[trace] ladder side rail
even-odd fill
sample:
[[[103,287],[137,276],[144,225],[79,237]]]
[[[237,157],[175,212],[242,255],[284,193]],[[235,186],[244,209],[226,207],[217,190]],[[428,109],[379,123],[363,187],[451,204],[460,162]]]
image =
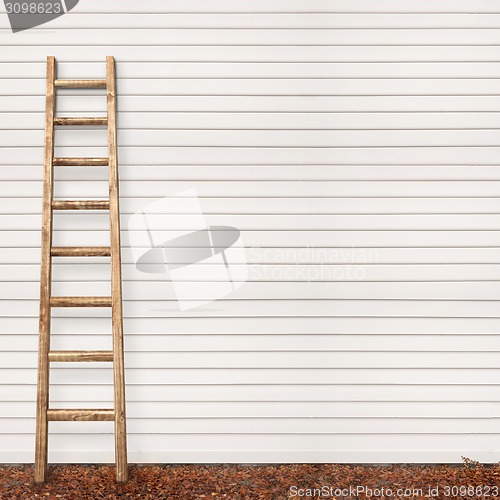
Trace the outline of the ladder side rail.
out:
[[[48,355],[50,348],[51,310],[50,306],[52,271],[52,258],[51,254],[53,221],[52,214],[52,206],[54,182],[53,173],[54,139],[55,90],[56,64],[54,56],[48,56],[47,61],[46,91],[45,143],[44,150],[43,216],[42,221],[40,300],[37,397],[36,418],[35,467],[35,482],[42,483],[46,481],[48,466],[48,422],[47,415],[49,400],[49,364]]]
[[[117,145],[116,118],[116,91],[115,62],[113,56],[106,56],[108,139],[109,192],[110,214],[111,279],[113,356],[115,428],[115,446],[116,478],[117,482],[126,482],[128,477],[127,460],[125,389],[124,366],[123,323],[121,261],[119,194]]]

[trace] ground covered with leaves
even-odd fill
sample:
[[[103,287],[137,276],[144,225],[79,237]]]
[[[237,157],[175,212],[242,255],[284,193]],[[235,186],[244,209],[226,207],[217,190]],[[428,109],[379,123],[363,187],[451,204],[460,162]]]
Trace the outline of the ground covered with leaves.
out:
[[[40,486],[33,484],[33,465],[0,466],[0,500],[63,499],[68,500],[79,499],[83,500],[112,499],[181,500],[202,499],[251,500],[258,499],[279,500],[317,498],[343,500],[379,499],[384,500],[404,499],[475,500],[491,500],[500,499],[500,465],[483,465],[466,460],[463,465],[406,465],[372,466],[322,464],[262,465],[130,465],[129,470],[129,481],[125,484],[116,484],[114,478],[114,467],[107,465],[63,465],[51,466],[47,485]]]

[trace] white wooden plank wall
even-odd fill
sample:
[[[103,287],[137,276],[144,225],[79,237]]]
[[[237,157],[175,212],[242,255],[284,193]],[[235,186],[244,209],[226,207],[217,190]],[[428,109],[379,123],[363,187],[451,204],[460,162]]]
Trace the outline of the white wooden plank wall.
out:
[[[459,462],[462,454],[488,463],[500,458],[500,257],[500,2],[493,0],[214,0],[116,1],[82,0],[73,12],[39,28],[12,35],[3,11],[0,20],[0,463],[33,461],[40,245],[45,59],[48,54],[58,57],[60,77],[103,77],[105,54],[117,57],[122,220],[153,199],[190,188],[196,189],[209,222],[241,228],[247,252],[250,279],[237,293],[203,308],[180,313],[171,286],[163,276],[136,271],[129,248],[123,249],[129,448],[131,462]],[[80,367],[59,365],[52,370],[52,404],[56,407],[110,407],[112,402],[112,369],[95,363]],[[112,423],[51,423],[50,460],[54,462],[105,462],[113,460]],[[54,316],[53,348],[110,348],[109,319],[103,311],[58,310]],[[97,295],[109,293],[107,260],[68,259],[55,267],[55,295]],[[106,244],[108,235],[105,215],[62,215],[56,221],[55,244]],[[105,168],[58,170],[56,195],[64,199],[106,196]],[[105,132],[79,129],[58,134],[57,155],[105,155]],[[94,115],[105,109],[103,94],[66,91],[59,102],[59,115]],[[216,277],[192,281],[202,298]]]

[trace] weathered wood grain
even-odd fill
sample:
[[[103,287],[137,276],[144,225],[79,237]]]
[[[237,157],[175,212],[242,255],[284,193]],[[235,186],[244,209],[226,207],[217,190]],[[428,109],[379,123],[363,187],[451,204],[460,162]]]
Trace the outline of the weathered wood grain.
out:
[[[37,401],[36,418],[35,467],[35,483],[42,483],[46,481],[48,466],[48,426],[47,413],[49,401],[49,368],[48,353],[50,349],[50,337],[51,315],[50,309],[52,266],[51,256],[52,238],[52,214],[53,180],[54,132],[55,94],[54,84],[56,73],[56,64],[54,56],[49,56],[47,60],[46,81],[46,102],[45,137],[42,230],[40,288],[40,306],[39,329]]]

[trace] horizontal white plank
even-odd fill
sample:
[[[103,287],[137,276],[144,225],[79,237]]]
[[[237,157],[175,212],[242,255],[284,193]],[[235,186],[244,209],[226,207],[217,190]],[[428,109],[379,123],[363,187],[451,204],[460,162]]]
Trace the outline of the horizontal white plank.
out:
[[[471,245],[471,232],[467,231],[338,231],[334,233],[326,231],[245,231],[243,238],[244,244],[248,247],[331,247],[333,240],[336,246],[361,248],[374,247],[394,247],[398,248],[417,247],[467,247]],[[104,246],[109,245],[109,231],[90,232],[64,231],[54,233],[54,246],[87,246],[91,244],[97,246]],[[41,231],[3,231],[3,237],[0,241],[0,247],[13,247],[40,248],[41,236]],[[500,234],[496,231],[473,231],[473,242],[475,247],[500,247]],[[124,247],[130,247],[129,243],[125,241],[126,235],[125,230],[122,234]],[[25,279],[18,275],[19,280]]]
[[[158,6],[154,7],[155,14],[139,12],[124,14],[116,12],[113,16],[98,14],[88,14],[75,10],[71,16],[61,17],[51,22],[50,29],[83,29],[91,27],[95,29],[119,28],[140,29],[191,29],[195,28],[228,29],[336,29],[382,28],[408,29],[419,28],[500,28],[500,14],[478,15],[451,14],[442,15],[413,13],[412,15],[392,13],[383,15],[378,14],[344,13],[298,13],[251,13],[236,14],[211,12],[187,13],[157,13]],[[6,18],[0,25],[0,29],[8,29],[10,26]]]
[[[265,215],[338,214],[489,214],[500,213],[500,199],[492,197],[438,198],[375,198],[371,197],[351,198],[328,198],[302,197],[298,198],[252,197],[239,198],[229,197],[199,198],[205,217],[217,214],[261,214]],[[450,180],[477,180],[488,173],[488,180],[496,180],[497,167],[465,167],[461,169],[457,167],[406,167],[382,168],[367,167],[374,172],[374,178],[387,180],[392,175],[397,180],[423,180],[427,176]],[[229,171],[233,172],[226,177],[235,180],[242,180],[247,171],[252,171],[247,180],[275,180],[272,174],[280,169],[283,173],[283,180],[292,180],[295,167],[238,167],[218,168],[192,167],[164,169],[160,167],[144,167],[144,177],[149,177],[148,172],[159,172],[158,178],[170,177],[174,180],[193,178],[190,172],[205,171],[198,176],[205,181],[210,175],[214,181]],[[5,197],[0,199],[0,215],[40,214],[42,210],[42,197],[25,198],[11,198]],[[149,205],[156,198],[125,198],[121,197],[120,209],[123,219]],[[354,168],[323,167],[325,181],[336,175],[341,178],[355,179],[367,170],[362,168],[359,172]],[[79,170],[79,175],[68,172],[66,168],[58,173],[58,177],[73,181],[95,179],[107,174],[94,175],[90,172]],[[142,168],[134,169],[123,167],[120,175],[123,181],[137,179],[141,176]],[[299,167],[304,174],[302,178],[320,179],[322,167]],[[19,179],[19,174],[16,168],[0,167],[0,176],[7,180]],[[34,180],[35,174],[30,175],[30,168],[39,171],[41,167],[23,167],[23,178]]]
[[[304,334],[415,334],[423,335],[430,334],[455,335],[474,334],[497,335],[500,328],[500,318],[437,318],[357,317],[316,318],[312,321],[308,318],[259,318],[255,317],[243,318],[201,318],[195,317],[187,318],[169,317],[167,318],[126,318],[125,327],[126,334],[143,334],[162,335],[175,333],[189,336],[195,334],[238,334],[242,335],[259,334],[287,335]],[[53,317],[51,328],[53,334],[79,334],[92,335],[110,331],[111,325],[109,318],[93,318],[80,316],[77,321],[69,317]],[[3,331],[12,334],[38,333],[38,317],[0,317],[0,326]]]
[[[122,181],[120,194],[123,198],[175,196],[181,198],[186,196],[181,193],[193,187],[198,197],[226,197],[229,193],[233,197],[328,197],[393,197],[398,198],[407,196],[420,198],[433,197],[497,197],[500,191],[500,181],[484,180],[476,181],[355,181],[242,181],[191,181]],[[88,198],[102,196],[107,187],[105,183],[97,181],[84,181],[78,182],[62,181],[55,184],[55,197],[81,197],[87,193]],[[1,183],[0,192],[4,196],[18,193],[22,197],[39,196],[41,182],[12,181]]]
[[[458,454],[456,461],[460,461],[460,456],[467,452],[467,456],[471,456],[469,452],[490,452],[500,447],[500,436],[493,434],[450,434],[441,436],[438,440],[434,434],[405,434],[403,440],[401,435],[393,434],[369,434],[360,439],[359,435],[323,434],[318,433],[310,435],[277,435],[272,438],[265,434],[240,434],[221,441],[221,436],[217,434],[196,435],[192,437],[181,434],[150,435],[134,434],[128,436],[128,446],[131,451],[139,451],[156,452],[160,463],[169,462],[169,450],[198,451],[230,451],[239,453],[243,450],[253,451],[257,455],[261,452],[278,450],[283,462],[287,452],[292,452],[300,456],[300,451],[330,452],[322,456],[330,456],[333,461],[348,449],[351,454],[358,451],[358,460],[364,451],[389,450],[384,454],[390,456],[392,452],[413,450],[422,452],[429,450],[440,452],[444,449]],[[108,457],[112,455],[114,444],[112,435],[92,434],[75,434],[54,434],[50,442],[52,451],[68,451],[72,457],[81,456],[85,451],[100,452],[108,452]],[[5,449],[30,450],[34,447],[33,436],[26,434],[13,434],[1,436]],[[336,450],[336,454],[332,454],[331,450]],[[49,463],[52,458],[49,451]]]
[[[306,78],[310,79],[321,78],[498,78],[500,74],[500,62],[486,62],[400,62],[300,63],[277,62],[277,63],[241,62],[124,62],[119,65],[119,78],[250,78]],[[68,63],[59,65],[57,76],[61,78],[73,78],[83,75],[87,78],[97,78],[103,74],[104,63]],[[43,78],[45,71],[45,62],[34,62],[30,64],[3,63],[3,71],[12,78]],[[349,33],[349,30],[332,31],[324,30],[297,31],[284,30],[279,35],[286,39],[288,32],[294,35],[302,33],[326,37],[343,33]],[[234,34],[242,34],[253,30],[225,30]],[[264,37],[273,31],[259,31],[259,37]],[[120,37],[121,30],[112,30],[113,37]],[[155,30],[147,30],[144,34],[147,39]],[[355,39],[359,37],[363,30],[356,30]],[[476,30],[482,34],[488,34],[490,30]],[[371,34],[382,30],[367,30],[367,34]],[[158,30],[162,33],[169,33],[176,30]],[[70,30],[77,37],[78,30]],[[92,30],[87,30],[88,36],[92,36]],[[427,30],[416,30],[417,34]],[[461,30],[449,30],[453,33]],[[405,31],[398,29],[396,33]]]
[[[188,402],[207,401],[366,401],[498,401],[498,385],[492,385],[333,385],[217,385],[155,385],[145,384],[127,386],[127,401],[133,402],[144,401],[184,401]],[[50,392],[52,401],[71,403],[89,401],[104,402],[100,407],[109,407],[113,400],[113,385],[78,385],[76,392],[74,385],[52,385]],[[0,399],[7,401],[36,401],[36,384],[22,385],[0,386]],[[129,353],[126,357],[131,358]]]
[[[499,423],[497,419],[368,419],[353,420],[333,418],[318,418],[265,419],[244,419],[240,418],[232,419],[223,418],[211,419],[143,419],[128,419],[127,432],[132,435],[137,434],[214,434],[301,434],[305,433],[344,434],[358,433],[367,434],[428,434],[464,434],[472,430],[477,434],[492,434],[496,432]],[[113,432],[112,424],[105,423],[96,428],[96,422],[59,422],[51,424],[50,435],[62,434],[95,433],[109,434]],[[35,419],[10,419],[4,418],[0,420],[2,427],[1,434],[35,434]]]
[[[358,316],[411,316],[464,317],[498,317],[498,301],[433,301],[365,300],[342,300],[335,305],[332,301],[324,300],[303,301],[298,300],[282,301],[278,299],[273,301],[258,300],[254,301],[218,301],[216,305],[221,308],[215,312],[208,307],[197,310],[198,315],[203,316],[261,316]],[[161,317],[169,314],[169,307],[161,304],[137,301],[125,302],[124,307],[124,316],[144,316]],[[25,301],[25,307],[28,314],[30,301]],[[13,301],[9,305],[13,306],[17,303]],[[155,307],[160,310],[150,311]],[[38,306],[37,300],[34,305]]]
[[[384,45],[494,45],[498,43],[495,29],[435,29],[291,29],[287,30],[273,29],[145,29],[134,29],[134,45],[274,45]],[[69,29],[63,28],[55,30],[47,27],[26,31],[16,34],[16,45],[54,45],[59,44],[78,46],[83,45],[102,46],[125,45],[130,44],[130,29]],[[0,34],[0,39],[13,36],[11,32],[6,30]]]
[[[150,335],[145,331],[141,334],[131,334],[126,331],[125,342],[126,352],[159,351],[188,351],[192,350],[209,351],[302,350],[365,350],[448,351],[500,351],[500,335],[409,335],[367,334],[362,335],[343,334],[320,335],[314,334],[292,335],[275,335],[269,333],[257,335],[215,334],[190,335],[186,336],[180,334]],[[50,347],[54,350],[105,350],[111,347],[111,334],[102,331],[92,334],[52,334]],[[38,346],[37,332],[26,332],[26,336],[2,333],[0,337],[6,349],[16,351],[36,351]],[[342,383],[355,381],[339,380],[333,372],[326,380],[316,379],[316,383]],[[285,378],[278,373],[279,382],[302,383],[310,382],[305,380]],[[488,370],[486,382],[495,383],[500,375]],[[212,383],[238,383],[235,379],[228,380],[218,379]],[[426,379],[426,382],[438,383],[442,379],[434,372],[435,379]],[[399,379],[384,379],[384,383],[404,383]],[[273,376],[268,379],[261,379],[260,383],[270,383],[277,378]],[[206,378],[199,378],[196,383],[210,383]],[[364,378],[362,383],[376,383],[371,378]],[[160,383],[152,374],[149,383]],[[420,379],[416,372],[412,383],[418,383]],[[165,379],[163,383],[174,383],[177,381]],[[72,368],[67,365],[59,365],[68,369]],[[143,368],[146,377],[148,369]],[[252,383],[247,378],[244,383]],[[104,383],[110,381],[103,378]],[[424,372],[422,376],[429,376]],[[21,382],[13,378],[16,383]]]
[[[352,113],[346,112],[245,112],[191,111],[185,114],[181,111],[156,113],[153,111],[145,112],[139,111],[120,112],[119,129],[192,129],[221,130],[221,134],[228,129],[271,130],[269,129],[292,130],[322,129],[333,130],[352,129],[356,130],[387,129],[395,130],[402,129],[445,129],[449,130],[460,129],[500,129],[500,113],[491,111],[447,112],[366,112],[356,111]],[[16,113],[10,105],[5,104],[5,112],[1,112],[0,130],[42,130],[44,126],[44,117],[41,104],[21,113]],[[61,112],[60,116],[85,116],[90,113],[79,111],[75,105],[74,111]],[[102,115],[103,107],[93,110],[92,114],[97,116]]]
[[[343,113],[361,112],[366,113],[413,112],[424,113],[447,112],[500,112],[500,96],[495,95],[489,96],[406,96],[402,95],[390,96],[240,96],[126,96],[118,97],[118,109],[120,117],[123,112],[162,112],[166,113],[177,112],[205,112],[214,113],[231,112],[254,113],[258,112],[281,113],[324,113],[328,112]],[[92,95],[74,95],[62,96],[58,101],[58,109],[61,114],[75,113],[84,110],[88,113],[103,113],[105,109],[105,96]],[[0,108],[4,112],[42,112],[44,108],[44,96],[10,96],[0,96]]]
[[[378,215],[295,215],[238,215],[224,214],[210,216],[210,224],[217,226],[228,226],[235,227],[242,231],[255,230],[272,230],[276,231],[303,230],[408,230],[498,230],[500,226],[500,214],[456,214],[436,215],[432,214]],[[98,214],[78,213],[59,213],[54,216],[54,228],[58,231],[105,231],[109,226],[109,213]],[[181,214],[173,216],[168,214],[148,214],[148,228],[152,231],[161,231],[166,241],[168,233],[174,235],[176,231],[194,231],[199,227],[190,214]],[[0,215],[0,230],[34,231],[41,227],[41,215]],[[122,220],[128,232],[145,230],[144,223],[130,216],[123,216]]]
[[[305,405],[299,402],[275,402],[271,401],[261,402],[209,402],[203,401],[193,402],[158,401],[154,402],[128,402],[127,407],[127,416],[132,419],[145,418],[169,418],[184,417],[188,418],[205,417],[309,417],[313,415],[320,417],[348,417],[361,418],[372,417],[409,418],[407,417],[440,418],[448,417],[455,418],[491,418],[498,417],[500,402],[469,402],[429,401],[424,405],[420,402],[390,402],[386,401],[372,402],[309,402]],[[35,405],[31,402],[5,402],[2,406],[4,417],[35,417]],[[97,408],[101,402],[82,402],[80,408]],[[68,403],[52,402],[54,408],[68,408]]]
[[[346,450],[339,451],[335,450],[321,451],[314,450],[258,451],[239,450],[235,452],[216,450],[199,450],[193,451],[182,448],[177,450],[146,451],[142,449],[138,451],[128,450],[129,463],[198,463],[203,464],[212,463],[216,464],[229,463],[267,464],[272,463],[362,463],[411,463],[411,462],[432,464],[441,463],[463,464],[462,456],[465,454],[482,463],[496,463],[497,451],[479,451],[472,446],[464,449],[447,451],[435,450],[377,451],[365,450],[361,452]],[[72,463],[112,463],[114,459],[114,451],[81,450],[79,446],[78,451],[70,450],[56,450],[49,451],[49,463]],[[13,464],[17,463],[21,464],[30,463],[33,459],[34,448],[26,451],[2,451],[3,462]],[[72,435],[71,440],[77,446],[75,442],[76,435]]]
[[[499,351],[449,352],[409,351],[319,351],[238,351],[202,352],[198,351],[186,352],[182,351],[148,352],[126,352],[125,365],[130,368],[138,368],[146,366],[150,368],[211,368],[229,369],[240,368],[288,368],[292,365],[296,368],[384,368],[388,366],[395,368],[497,368],[500,355]],[[6,368],[35,368],[37,364],[37,352],[13,352],[0,352],[1,365]],[[102,363],[88,363],[87,368],[102,367]],[[497,401],[499,396],[496,396],[488,400]],[[66,397],[60,401],[67,401]],[[458,390],[457,397],[461,396]],[[494,390],[498,393],[498,388]]]
[[[479,165],[464,166],[460,165],[377,166],[309,165],[270,165],[248,166],[243,165],[221,166],[142,166],[121,166],[119,175],[122,182],[129,181],[278,181],[441,181],[500,181],[500,166],[496,165],[487,166]],[[368,196],[355,201],[361,207],[355,211],[347,198],[339,201],[329,198],[320,199],[300,197],[286,200],[280,199],[259,197],[259,201],[225,196],[219,199],[209,198],[200,200],[206,213],[238,213],[243,212],[254,213],[258,210],[263,210],[263,203],[274,215],[283,210],[280,204],[287,204],[285,213],[300,213],[300,207],[328,206],[335,203],[339,210],[345,202],[345,213],[359,212],[365,207],[377,208],[377,203],[391,203],[401,206],[399,213],[404,212],[403,201],[412,207],[418,202],[421,213],[429,212],[428,205],[435,201],[424,196],[420,199],[405,198],[392,200],[378,200]],[[102,167],[67,167],[56,170],[56,184],[60,181],[108,181],[108,171]],[[1,165],[0,170],[0,181],[43,181],[43,166],[13,166]],[[495,212],[485,207],[497,206],[498,200],[485,198],[471,199],[459,199],[459,205],[449,207],[454,200],[449,200],[444,205],[442,199],[432,213],[464,213],[471,203],[484,203],[483,213]],[[29,213],[33,206],[38,213],[41,207],[41,197],[29,200],[25,196],[18,198],[0,198],[0,214],[14,206],[14,213]],[[123,198],[120,207],[121,213],[134,213],[153,200],[147,197]],[[364,208],[368,212],[376,211]]]
[[[370,368],[366,369],[318,368],[307,369],[283,368],[276,370],[271,368],[245,369],[232,369],[229,383],[227,371],[223,369],[181,369],[159,368],[155,369],[126,367],[126,386],[141,384],[155,385],[160,384],[261,384],[316,384],[320,385],[329,384],[394,384],[396,379],[398,384],[438,385],[449,384],[500,384],[500,376],[497,369],[470,369],[452,368],[446,369]],[[69,365],[58,364],[51,368],[51,385],[72,384],[109,384],[113,379],[112,368],[76,368]],[[37,376],[37,368],[2,368],[2,376],[19,384],[36,384]],[[61,345],[59,335],[53,335],[51,339],[57,346]],[[194,414],[187,412],[185,416],[200,417],[208,416],[204,413]],[[127,334],[124,338],[130,343],[131,336]],[[87,344],[92,342],[94,335],[90,340],[87,334]],[[23,411],[14,416],[26,416]],[[455,343],[462,345],[459,338]]]
[[[473,317],[499,317],[497,300],[476,301],[456,300],[437,301],[431,300],[365,299],[346,299],[284,300],[280,299],[270,300],[254,299],[256,300],[222,299],[217,301],[215,306],[211,303],[196,307],[196,299],[182,299],[183,307],[191,306],[196,308],[186,311],[180,311],[177,303],[173,300],[169,301],[165,299],[124,301],[124,318],[143,317],[157,318],[166,317],[264,317],[351,317],[355,316],[366,317]],[[19,315],[37,317],[39,313],[39,300],[13,300],[3,300],[0,304],[0,316],[15,316]],[[77,308],[57,308],[52,311],[53,316],[66,317],[77,316],[82,313],[91,317],[109,317],[110,311],[106,308],[92,308],[81,311]],[[197,283],[185,285],[185,289],[196,289]]]
[[[174,196],[181,199],[193,195],[183,192],[194,188],[197,196],[223,198],[230,194],[230,197],[275,197],[279,198],[302,197],[376,197],[391,197],[395,198],[410,197],[414,198],[439,197],[498,197],[500,192],[500,181],[485,180],[474,181],[332,181],[238,181],[203,180],[198,182],[194,181],[121,181],[120,196],[124,198],[134,198]],[[82,198],[87,199],[106,197],[107,183],[102,181],[61,181],[55,183],[55,197],[66,199]],[[5,181],[0,184],[0,196],[5,197],[40,197],[43,183],[32,181]]]
[[[331,299],[376,299],[463,300],[500,300],[500,287],[497,282],[439,283],[369,282],[360,281],[351,283],[323,282],[302,283],[292,282],[288,283],[278,282],[249,282],[228,296],[227,300],[247,299],[283,299],[291,300],[306,299],[310,300]],[[148,281],[145,275],[144,281],[124,282],[123,287],[123,296],[125,300],[176,300],[176,295],[172,285],[157,281]],[[101,296],[110,295],[110,283],[102,282],[86,281],[82,282],[53,282],[52,293],[58,296],[87,296],[96,295]],[[4,282],[0,291],[0,299],[39,299],[39,284],[35,282]],[[209,300],[213,295],[213,283],[195,282],[192,287],[196,290],[195,298]]]
[[[250,165],[279,165],[328,164],[389,165],[442,164],[465,165],[475,164],[492,165],[498,164],[498,147],[417,147],[343,148],[264,148],[214,147],[134,147],[120,147],[120,157],[122,165],[148,164],[153,165],[199,165],[202,157],[205,164],[233,165],[237,164]],[[43,148],[3,148],[0,165],[33,165],[40,164],[43,158]],[[82,147],[56,148],[56,156],[105,156],[107,150],[103,147],[86,148]]]
[[[495,45],[487,46],[464,45],[434,46],[423,45],[415,46],[367,45],[363,46],[351,45],[337,46],[334,51],[328,46],[273,45],[269,46],[253,45],[244,46],[238,45],[151,45],[147,47],[134,45],[121,46],[104,44],[100,46],[88,45],[89,40],[83,40],[81,44],[82,50],[77,51],[70,45],[51,45],[42,43],[32,46],[8,44],[0,57],[3,62],[44,62],[48,54],[53,54],[61,64],[68,62],[102,62],[108,54],[112,53],[118,62],[204,62],[343,62],[424,62],[441,61],[445,62],[460,61],[498,61],[498,49]],[[489,15],[480,16],[460,16],[463,21],[488,23]],[[136,82],[121,79],[118,74],[121,95]],[[51,29],[56,27],[56,23],[72,22],[80,18],[72,15],[51,22]],[[448,22],[456,16],[438,16],[437,21]],[[155,85],[145,80],[142,85]],[[175,81],[169,80],[169,86],[175,85]],[[226,87],[232,82],[220,82]],[[287,88],[282,88],[281,93],[289,92]],[[407,22],[411,22],[412,16],[408,16]],[[454,82],[450,81],[450,88],[454,87]],[[474,86],[475,82],[469,81],[470,86]],[[420,83],[426,88],[425,82]],[[148,16],[150,20],[155,16]],[[376,16],[377,20],[384,20]],[[246,17],[252,19],[253,15]]]
[[[493,264],[497,262],[499,248],[401,248],[313,248],[309,247],[295,248],[271,248],[247,247],[246,259],[233,260],[234,263],[263,264],[294,264],[298,265],[315,264],[426,264]],[[41,257],[40,249],[12,247],[13,248],[0,248],[0,263],[5,264],[39,264]],[[54,259],[53,263],[84,264],[89,264],[88,258],[70,257],[65,257],[60,259]],[[492,289],[485,283],[474,285],[452,285],[454,291],[459,291],[461,286],[467,286],[469,291],[476,290],[473,286],[478,286],[485,293]],[[130,249],[125,247],[122,251],[122,263],[127,264],[135,263]],[[169,263],[188,263],[187,259],[181,255],[172,255]],[[95,258],[90,262],[97,263],[109,262],[108,258]],[[438,285],[433,285],[433,290],[438,292]],[[150,287],[154,285],[144,277]],[[420,285],[410,288],[416,291]],[[180,252],[189,250],[180,248]],[[11,288],[10,293],[15,290]]]
[[[335,264],[297,265],[261,264],[233,265],[233,272],[242,272],[246,270],[248,274],[247,282],[300,282],[304,285],[311,282],[361,282],[366,281],[403,282],[407,281],[430,282],[448,281],[452,282],[469,281],[481,282],[486,281],[498,282],[500,278],[500,264],[473,264],[397,265]],[[58,282],[103,281],[109,283],[110,277],[110,263],[96,264],[89,263],[81,266],[58,264],[54,265],[54,281]],[[0,268],[0,282],[11,282],[14,275],[17,281],[39,281],[40,275],[39,265],[14,265],[2,264]],[[191,282],[193,287],[197,287],[199,282],[216,284],[226,280],[226,276],[221,276],[220,269],[207,265],[202,267],[186,268],[184,277],[179,283]],[[148,269],[147,264],[139,271],[135,266],[124,264],[122,268],[124,281],[159,281],[163,283],[170,282],[167,273],[159,273],[157,267]]]
[[[170,147],[174,146],[189,147],[215,147],[314,148],[416,147],[487,146],[496,147],[500,142],[500,130],[440,130],[420,131],[416,130],[384,131],[372,130],[368,131],[344,131],[278,130],[256,131],[232,130],[225,131],[191,130],[182,131],[172,130],[123,130],[118,132],[118,143],[126,147]],[[63,130],[57,134],[56,143],[58,147],[85,147],[102,146],[106,140],[106,130]],[[17,147],[39,147],[43,140],[44,135],[42,131],[5,131],[0,131],[0,148]]]
[[[104,7],[98,0],[87,0],[87,4],[79,5],[73,13],[148,13],[152,12],[159,13],[227,13],[238,12],[247,13],[264,12],[285,13],[289,12],[306,13],[312,12],[331,13],[357,12],[364,13],[417,13],[421,12],[440,13],[499,13],[500,9],[494,0],[442,0],[437,4],[432,0],[422,0],[417,3],[410,0],[380,0],[375,4],[369,0],[352,0],[347,4],[339,0],[310,0],[306,3],[302,0],[274,0],[270,2],[263,0],[254,0],[250,6],[245,0],[218,0],[207,5],[204,0],[185,0],[180,6],[175,0],[166,0],[159,4],[154,0],[143,0],[139,6],[133,0],[123,0],[118,4]]]

